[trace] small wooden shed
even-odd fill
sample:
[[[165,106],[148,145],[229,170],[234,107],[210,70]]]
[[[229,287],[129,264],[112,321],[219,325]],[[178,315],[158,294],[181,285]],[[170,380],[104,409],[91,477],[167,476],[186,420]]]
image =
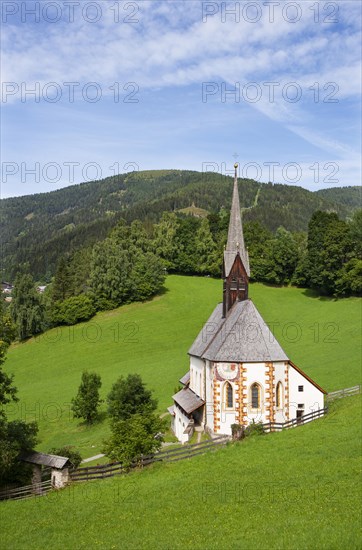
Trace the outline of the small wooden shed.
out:
[[[56,455],[47,454],[35,451],[32,451],[21,456],[21,460],[32,465],[33,468],[32,483],[35,487],[42,482],[42,468],[45,467],[51,468],[51,480],[53,488],[62,488],[69,482],[69,468],[71,464],[69,458]]]

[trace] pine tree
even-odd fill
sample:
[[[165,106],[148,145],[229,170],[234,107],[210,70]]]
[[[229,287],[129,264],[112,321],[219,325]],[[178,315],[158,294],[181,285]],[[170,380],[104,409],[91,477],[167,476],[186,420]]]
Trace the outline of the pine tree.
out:
[[[173,270],[175,267],[175,261],[178,251],[176,240],[177,227],[178,227],[176,214],[172,213],[166,213],[165,211],[159,223],[154,226],[154,233],[153,248],[155,253],[164,260],[164,264],[167,270]]]
[[[73,413],[76,418],[83,418],[89,424],[93,423],[96,419],[98,415],[98,407],[102,401],[99,395],[99,390],[101,386],[101,377],[97,373],[84,371],[82,375],[81,383],[76,397],[72,399],[72,409]]]
[[[73,283],[70,270],[66,259],[62,257],[59,262],[54,278],[52,285],[52,302],[63,301],[67,298],[71,296],[73,292]]]

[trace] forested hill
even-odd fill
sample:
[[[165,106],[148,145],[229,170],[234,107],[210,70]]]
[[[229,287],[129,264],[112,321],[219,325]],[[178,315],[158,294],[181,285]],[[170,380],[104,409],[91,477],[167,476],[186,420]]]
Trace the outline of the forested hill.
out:
[[[348,186],[350,187],[345,187],[322,189],[315,193],[327,200],[337,202],[345,205],[351,208],[361,208],[362,202],[362,186]]]
[[[223,207],[229,210],[232,193],[232,178],[218,174],[175,170],[134,172],[72,186],[50,192],[1,200],[2,277],[13,278],[19,265],[28,262],[35,277],[53,274],[58,258],[62,255],[93,244],[105,237],[120,218],[130,221],[140,219],[146,223],[146,227],[159,220],[164,211],[193,210],[200,215],[219,211]],[[245,221],[258,220],[273,232],[280,226],[292,231],[305,231],[312,213],[317,210],[335,211],[344,219],[359,205],[358,187],[331,189],[313,193],[297,186],[258,183],[252,180],[240,180],[240,197]]]

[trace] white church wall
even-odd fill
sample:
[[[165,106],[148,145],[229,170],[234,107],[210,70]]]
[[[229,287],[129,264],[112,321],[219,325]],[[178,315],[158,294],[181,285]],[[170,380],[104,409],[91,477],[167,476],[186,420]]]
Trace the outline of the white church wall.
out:
[[[175,435],[181,443],[186,443],[189,439],[189,435],[184,433],[185,430],[188,425],[190,420],[184,412],[183,412],[176,404],[174,408],[175,412],[174,427],[174,431]]]
[[[204,376],[205,364],[204,360],[190,355],[190,389],[200,397],[204,400]]]
[[[220,383],[220,396],[219,400],[220,406],[220,410],[219,433],[231,435],[231,425],[237,422],[236,417],[237,415],[236,404],[239,399],[239,385],[238,381],[224,381]],[[233,390],[233,407],[229,408],[227,405],[227,385],[230,384]]]
[[[303,414],[306,415],[316,410],[324,408],[324,394],[295,369],[291,366],[289,366],[289,416],[291,420],[297,418],[297,410],[304,410]]]
[[[266,422],[266,417],[265,402],[268,397],[268,393],[266,391],[266,369],[264,361],[259,363],[244,363],[246,380],[247,398],[247,406],[244,402],[243,418],[248,424],[253,422]],[[260,406],[257,410],[252,408],[251,397],[251,386],[255,383],[259,384],[260,388]]]
[[[235,415],[235,411],[234,413],[227,412],[225,411],[221,411],[220,429],[218,433],[227,435],[231,435],[232,433],[231,426],[236,423]]]
[[[213,387],[214,383],[213,378],[213,363],[207,360],[206,363],[205,376],[206,374],[206,399],[205,397],[206,405],[205,403],[206,411],[206,425],[213,433],[214,429],[214,412],[213,391]]]
[[[274,410],[275,412],[274,421],[278,423],[285,423],[288,419],[288,405],[286,395],[285,372],[285,362],[273,362],[274,370],[274,403],[275,407]],[[279,382],[281,384],[280,401],[279,407],[277,405],[276,394]]]
[[[233,389],[234,399],[234,409],[227,408],[225,392],[225,385],[227,381],[216,380],[212,363],[206,362],[206,423],[208,428],[217,433],[231,435],[231,425],[240,422],[237,407],[240,396],[244,397],[242,415],[242,423],[247,424],[254,422],[267,423],[270,418],[267,414],[270,410],[269,403],[271,399],[273,405],[272,418],[274,422],[283,423],[290,419],[296,419],[298,409],[303,410],[303,414],[307,414],[313,411],[323,408],[324,402],[322,393],[292,366],[287,366],[289,374],[286,379],[286,363],[282,362],[273,362],[273,382],[272,395],[270,395],[267,381],[267,377],[269,369],[264,362],[256,363],[244,363],[244,383],[243,388],[238,387],[241,380],[229,381]],[[260,388],[260,404],[257,409],[252,407],[251,392],[251,387],[256,382]],[[219,412],[217,416],[218,427],[214,430],[214,396],[213,387],[215,383],[218,387],[216,395],[216,407]],[[277,406],[276,394],[279,382],[280,384],[279,405]],[[230,363],[221,363],[227,367]],[[214,364],[216,369],[218,364]],[[289,401],[287,393],[289,391]]]

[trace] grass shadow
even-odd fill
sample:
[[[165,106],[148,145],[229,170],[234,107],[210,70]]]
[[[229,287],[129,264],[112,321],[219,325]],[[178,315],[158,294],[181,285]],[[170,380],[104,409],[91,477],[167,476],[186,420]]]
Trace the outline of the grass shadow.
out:
[[[79,423],[79,426],[83,428],[92,428],[105,422],[108,417],[107,411],[99,411],[96,418],[94,419],[92,423],[89,423],[85,421],[85,420]]]
[[[168,292],[169,294],[169,288],[165,287],[167,286],[162,286],[159,291],[155,294],[155,297],[160,297],[166,295]]]
[[[318,291],[314,289],[307,288],[302,291],[303,295],[309,298],[317,299],[324,302],[334,302],[338,301],[338,298],[334,296],[323,295],[318,292]]]

